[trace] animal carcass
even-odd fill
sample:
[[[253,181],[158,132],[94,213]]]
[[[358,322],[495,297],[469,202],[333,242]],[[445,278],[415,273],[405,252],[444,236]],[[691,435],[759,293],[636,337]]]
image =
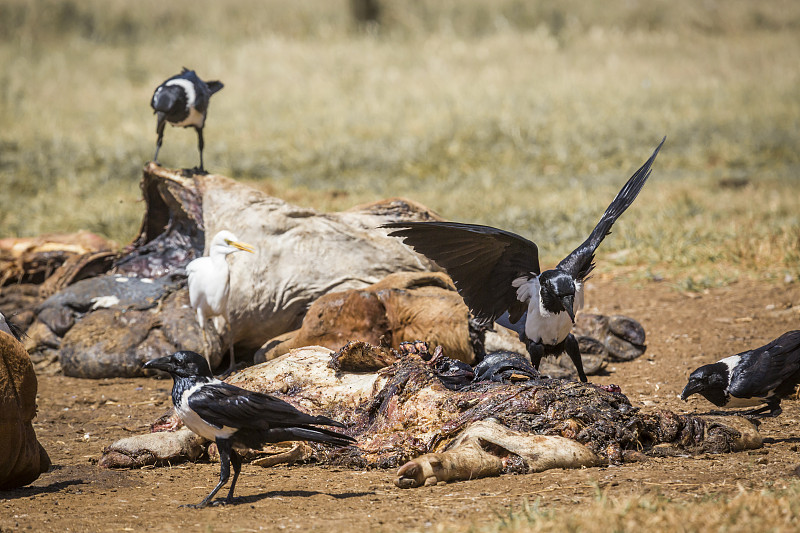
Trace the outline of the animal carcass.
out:
[[[36,438],[32,423],[36,415],[37,380],[31,363],[22,345],[10,334],[0,331],[0,490],[18,487],[32,482],[49,469],[51,463],[48,455]]]
[[[157,352],[161,355],[183,348],[208,353],[213,364],[219,364],[228,341],[219,337],[230,328],[218,327],[219,335],[210,335],[210,346],[204,347],[201,333],[187,304],[183,269],[188,262],[202,254],[207,241],[221,229],[228,229],[256,247],[256,254],[231,258],[231,291],[229,301],[233,339],[241,349],[256,351],[265,341],[298,327],[310,303],[328,292],[364,287],[396,271],[430,271],[438,268],[377,228],[388,221],[436,219],[432,212],[413,202],[397,199],[359,206],[345,212],[323,213],[293,205],[222,176],[212,175],[184,176],[151,163],[145,168],[142,186],[146,209],[139,236],[121,253],[107,273],[79,281],[50,296],[37,307],[37,318],[29,330],[31,352],[59,352],[64,374],[81,377],[141,376],[141,363]]]
[[[345,423],[349,434],[357,438],[358,446],[332,450],[318,445],[313,449],[316,460],[356,468],[399,468],[396,485],[409,488],[440,481],[450,481],[511,472],[533,472],[555,467],[575,467],[624,462],[669,446],[692,452],[726,452],[761,446],[761,440],[754,426],[744,419],[727,418],[723,421],[677,414],[668,411],[640,412],[618,389],[559,379],[539,378],[517,381],[471,381],[466,373],[461,383],[443,382],[443,354],[431,358],[414,355],[387,354],[388,348],[373,347],[363,343],[350,343],[337,353],[321,347],[303,347],[234,375],[228,381],[245,388],[273,394],[307,411],[327,415]],[[120,449],[112,443],[101,463],[106,466],[131,465],[132,460],[118,461]],[[395,362],[376,372],[361,372],[366,358],[390,362],[393,355]],[[143,442],[132,456],[148,456]],[[176,433],[164,433],[164,439],[176,439]]]

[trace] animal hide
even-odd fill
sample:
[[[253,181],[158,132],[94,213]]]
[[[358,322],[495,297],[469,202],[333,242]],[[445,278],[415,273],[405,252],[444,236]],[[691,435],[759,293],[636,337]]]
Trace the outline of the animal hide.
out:
[[[26,485],[37,479],[41,473],[46,472],[51,464],[48,454],[37,440],[32,424],[36,414],[37,379],[27,353],[19,342],[9,334],[0,331],[0,489],[8,489]]]

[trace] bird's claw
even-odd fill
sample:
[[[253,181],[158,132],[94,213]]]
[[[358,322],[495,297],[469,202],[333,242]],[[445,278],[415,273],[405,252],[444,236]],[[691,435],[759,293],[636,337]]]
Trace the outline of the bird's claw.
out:
[[[201,502],[197,504],[185,504],[179,506],[182,508],[184,508],[201,509],[206,507],[210,504],[206,502]]]
[[[208,502],[203,501],[197,504],[186,504],[179,506],[183,508],[201,509],[207,507],[214,507],[223,506],[235,503],[236,498],[228,497],[224,499],[220,499]]]
[[[226,498],[227,499],[221,499],[213,501],[209,503],[209,506],[215,507],[224,506],[230,503],[233,503],[233,501]]]

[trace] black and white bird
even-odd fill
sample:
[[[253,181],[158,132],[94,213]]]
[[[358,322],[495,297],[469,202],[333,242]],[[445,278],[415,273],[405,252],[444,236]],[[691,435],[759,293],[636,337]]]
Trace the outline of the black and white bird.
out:
[[[800,330],[795,330],[786,333],[766,345],[728,357],[712,364],[702,366],[691,373],[689,380],[681,395],[681,399],[685,401],[694,394],[699,394],[718,407],[734,408],[739,407],[749,407],[766,404],[759,408],[743,413],[748,416],[763,417],[776,417],[782,412],[780,405],[781,400],[794,393],[800,382]]]
[[[151,105],[157,117],[157,127],[156,131],[158,135],[156,149],[153,160],[157,163],[166,123],[179,127],[194,127],[197,133],[200,159],[199,171],[204,172],[203,154],[204,144],[203,131],[211,95],[222,89],[224,85],[219,81],[213,81],[205,82],[198,77],[194,71],[183,68],[181,73],[168,79],[156,88],[151,101]]]
[[[588,238],[553,269],[541,272],[536,244],[516,234],[492,227],[452,222],[404,222],[388,224],[382,227],[395,229],[389,235],[402,237],[408,245],[446,269],[471,312],[477,319],[488,323],[503,318],[508,325],[519,324],[524,317],[524,328],[516,328],[527,348],[534,366],[538,369],[542,356],[566,352],[574,363],[581,381],[587,382],[576,338],[570,332],[575,320],[575,313],[582,308],[584,301],[584,283],[594,266],[594,253],[617,219],[634,201],[650,174],[652,165],[664,141],[665,137],[644,165],[635,172],[609,206]]]
[[[230,466],[233,465],[234,474],[225,503],[231,503],[242,462],[234,446],[258,449],[266,443],[300,440],[326,443],[342,447],[353,445],[356,440],[342,433],[314,426],[318,425],[344,427],[341,423],[327,417],[310,415],[302,412],[286,402],[266,394],[246,390],[226,383],[214,378],[205,359],[196,352],[180,351],[171,355],[146,362],[143,368],[164,370],[173,377],[172,399],[177,413],[188,428],[198,435],[216,442],[220,457],[220,480],[211,492],[198,504],[189,507],[201,508],[206,506],[230,477]]]

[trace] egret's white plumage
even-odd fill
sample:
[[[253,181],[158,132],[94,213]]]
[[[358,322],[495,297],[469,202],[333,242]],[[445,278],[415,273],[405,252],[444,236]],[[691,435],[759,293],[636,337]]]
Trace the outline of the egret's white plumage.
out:
[[[231,327],[227,305],[230,290],[229,267],[226,259],[227,255],[239,251],[254,253],[253,246],[238,241],[237,237],[230,231],[222,230],[215,235],[209,248],[209,255],[195,259],[187,265],[188,282],[190,303],[196,312],[198,322],[202,330],[205,342],[205,330],[206,320],[215,316],[223,316],[229,328]],[[230,352],[230,370],[234,367],[233,339],[231,337]]]

